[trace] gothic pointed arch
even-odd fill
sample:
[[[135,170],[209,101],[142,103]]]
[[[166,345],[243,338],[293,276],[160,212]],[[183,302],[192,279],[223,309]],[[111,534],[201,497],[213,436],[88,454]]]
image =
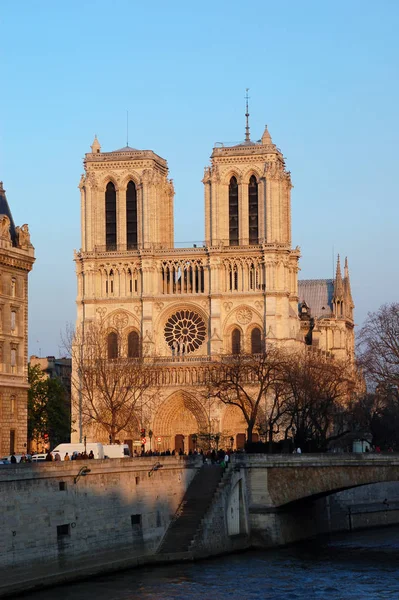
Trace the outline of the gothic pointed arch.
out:
[[[128,352],[127,353],[129,358],[138,358],[140,355],[140,340],[138,332],[133,330],[128,334],[127,347]]]
[[[107,356],[109,360],[116,359],[118,358],[119,351],[118,346],[118,336],[116,332],[112,331],[108,333],[107,338]]]
[[[239,245],[239,207],[238,188],[238,184],[236,176],[232,176],[229,183],[229,246],[235,246]]]
[[[249,245],[257,245],[259,241],[259,225],[258,192],[258,184],[255,175],[251,175],[249,180],[248,191],[248,208],[249,230]]]
[[[115,184],[111,181],[109,181],[106,186],[105,195],[105,226],[106,248],[107,251],[116,250],[117,240],[117,226],[116,203],[116,191]]]
[[[261,354],[262,350],[262,341],[261,332],[260,328],[256,327],[252,329],[251,334],[251,353],[254,354]]]
[[[234,328],[231,334],[231,344],[232,354],[239,354],[241,350],[241,333],[240,329],[236,328]]]
[[[135,182],[131,180],[128,181],[126,189],[126,232],[127,248],[128,250],[137,249],[138,237],[137,204],[137,190]]]
[[[182,438],[185,451],[189,450],[189,438],[194,434],[198,436],[209,431],[209,419],[205,408],[200,401],[193,395],[179,389],[166,399],[158,409],[155,415],[152,427],[154,437],[161,439],[161,449],[175,449],[176,437]]]

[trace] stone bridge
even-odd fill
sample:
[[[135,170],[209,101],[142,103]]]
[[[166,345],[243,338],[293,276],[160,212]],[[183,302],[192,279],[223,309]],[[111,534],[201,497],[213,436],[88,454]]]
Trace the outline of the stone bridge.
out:
[[[399,455],[393,454],[384,455],[364,453],[365,454],[324,454],[280,455],[235,455],[234,460],[235,468],[244,468],[246,472],[249,506],[254,507],[272,507],[277,508],[299,500],[321,497],[347,489],[364,485],[384,482],[399,481]]]
[[[389,482],[399,482],[399,455],[365,454],[238,455],[233,456],[222,487],[205,519],[201,544],[209,551],[219,552],[236,549],[237,544],[251,546],[268,547],[290,543],[322,533],[366,527],[399,523],[399,484]]]

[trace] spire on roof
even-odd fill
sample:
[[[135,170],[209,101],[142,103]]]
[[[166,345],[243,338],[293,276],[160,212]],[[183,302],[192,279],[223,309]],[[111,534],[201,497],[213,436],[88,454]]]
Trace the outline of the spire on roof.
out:
[[[265,125],[265,129],[261,139],[261,141],[263,145],[268,145],[273,143],[272,140],[270,133],[269,133],[267,125]]]
[[[95,154],[100,153],[101,151],[101,146],[97,138],[97,135],[95,135],[95,137],[92,146],[91,144],[92,153]]]
[[[246,119],[246,123],[245,142],[250,142],[250,137],[249,118],[249,111],[248,102],[249,98],[248,94],[249,88],[246,88],[246,97],[245,95],[246,101],[246,115],[245,113]]]
[[[348,313],[348,314],[352,319],[353,314],[352,311],[354,307],[354,304],[351,292],[350,278],[349,274],[348,261],[346,256],[345,260],[344,273],[343,287],[344,286],[345,301]]]
[[[336,276],[334,282],[334,295],[333,299],[336,300],[343,300],[344,293],[344,289],[341,271],[340,261],[340,257],[338,253],[336,272]]]

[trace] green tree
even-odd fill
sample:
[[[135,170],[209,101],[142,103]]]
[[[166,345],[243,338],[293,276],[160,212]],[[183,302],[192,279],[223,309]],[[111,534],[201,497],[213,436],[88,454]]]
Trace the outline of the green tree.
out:
[[[34,441],[37,443],[41,441],[47,433],[48,436],[52,447],[60,443],[69,441],[71,430],[71,421],[70,408],[65,389],[59,378],[49,378],[42,371],[39,365],[32,366],[28,365],[28,379],[30,386],[28,392],[28,438],[30,442]]]

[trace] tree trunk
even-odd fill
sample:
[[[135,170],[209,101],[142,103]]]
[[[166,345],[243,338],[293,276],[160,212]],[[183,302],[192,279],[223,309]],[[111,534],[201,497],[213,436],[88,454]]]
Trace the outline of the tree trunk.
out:
[[[247,435],[247,439],[248,443],[252,443],[252,438],[254,425],[254,421],[252,420],[251,419],[248,423]]]

